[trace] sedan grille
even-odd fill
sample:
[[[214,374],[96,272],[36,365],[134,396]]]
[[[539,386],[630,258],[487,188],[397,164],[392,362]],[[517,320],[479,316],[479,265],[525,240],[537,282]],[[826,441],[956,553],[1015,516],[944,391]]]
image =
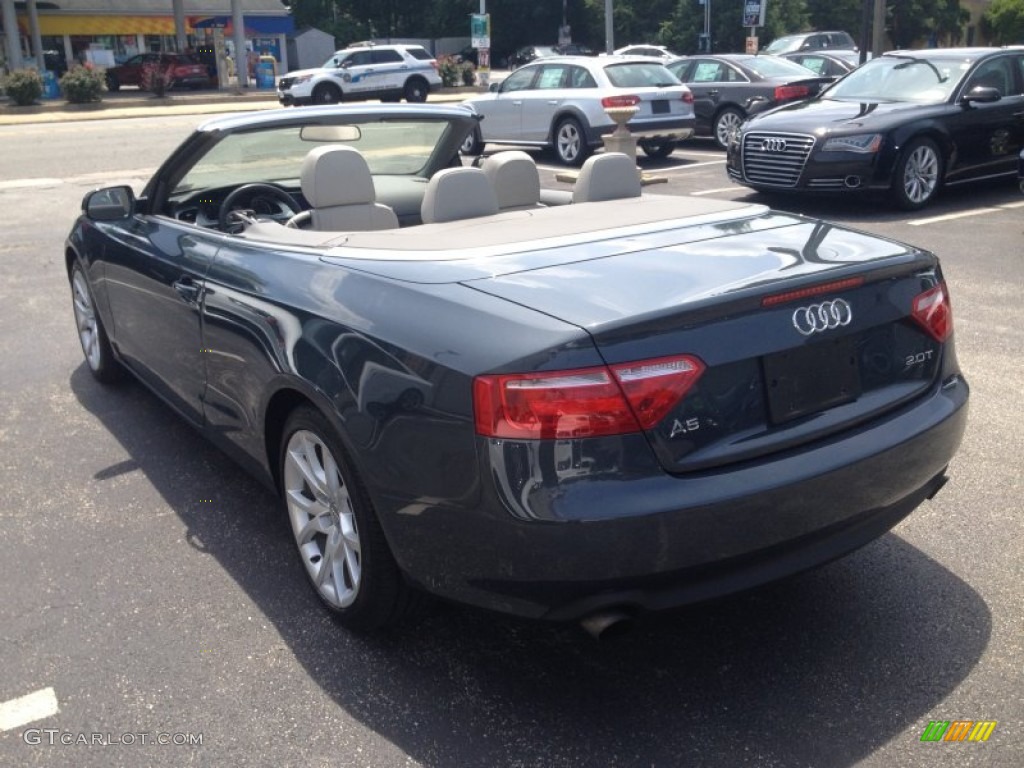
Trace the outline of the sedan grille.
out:
[[[804,166],[814,145],[814,137],[808,135],[754,132],[743,135],[742,154],[742,163],[745,180],[754,183],[782,187],[796,187]]]

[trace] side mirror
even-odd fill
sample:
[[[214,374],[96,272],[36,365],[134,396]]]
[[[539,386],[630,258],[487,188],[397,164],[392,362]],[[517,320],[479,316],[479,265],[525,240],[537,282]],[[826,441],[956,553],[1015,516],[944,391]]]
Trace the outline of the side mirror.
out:
[[[489,86],[489,92],[495,93],[499,91],[501,83],[496,82],[492,82]]]
[[[132,189],[127,186],[116,186],[92,191],[85,196],[82,203],[82,210],[87,218],[97,221],[114,221],[128,218],[135,213],[135,198]]]
[[[992,103],[1000,100],[1001,96],[1000,92],[997,88],[979,85],[974,87],[962,98],[962,102]]]

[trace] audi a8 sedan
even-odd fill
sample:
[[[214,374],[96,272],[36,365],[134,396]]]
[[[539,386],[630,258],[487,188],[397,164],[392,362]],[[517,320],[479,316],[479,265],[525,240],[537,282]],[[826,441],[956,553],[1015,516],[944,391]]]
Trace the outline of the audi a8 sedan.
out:
[[[891,52],[870,60],[814,98],[757,115],[747,121],[729,144],[727,164],[730,179],[763,192],[810,194],[886,193],[904,210],[920,209],[932,202],[944,186],[1013,176],[1018,153],[1024,144],[1024,46],[1001,48],[938,49]]]

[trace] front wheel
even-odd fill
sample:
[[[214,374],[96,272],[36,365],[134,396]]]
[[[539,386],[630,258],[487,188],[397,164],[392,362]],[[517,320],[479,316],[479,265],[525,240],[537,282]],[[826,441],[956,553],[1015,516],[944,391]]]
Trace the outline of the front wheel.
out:
[[[715,119],[713,129],[713,136],[718,146],[723,149],[727,149],[730,141],[733,136],[739,129],[745,119],[745,115],[739,110],[735,108],[729,107],[720,112]]]
[[[91,375],[97,380],[103,383],[113,383],[122,377],[123,369],[115,357],[104,328],[97,312],[85,274],[80,264],[74,263],[71,275],[71,286],[75,319],[81,346]]]
[[[405,582],[391,553],[370,501],[339,439],[323,414],[312,407],[299,407],[287,420],[280,459],[282,491],[291,528],[307,576],[318,597],[337,617],[342,624],[354,629],[373,629],[396,623],[408,614],[412,590]]]
[[[340,102],[342,98],[342,93],[336,86],[329,84],[321,84],[316,87],[312,94],[312,102],[315,104],[334,104]]]
[[[669,141],[660,142],[644,141],[640,141],[639,146],[643,151],[646,156],[655,159],[663,159],[671,155],[675,148],[675,142]]]
[[[591,152],[583,127],[576,118],[564,118],[557,125],[554,132],[554,150],[559,161],[570,166],[581,166]]]
[[[895,168],[892,184],[892,193],[897,204],[903,210],[916,210],[924,207],[933,200],[940,188],[943,164],[939,149],[935,142],[927,138],[920,138],[910,142],[900,156]]]

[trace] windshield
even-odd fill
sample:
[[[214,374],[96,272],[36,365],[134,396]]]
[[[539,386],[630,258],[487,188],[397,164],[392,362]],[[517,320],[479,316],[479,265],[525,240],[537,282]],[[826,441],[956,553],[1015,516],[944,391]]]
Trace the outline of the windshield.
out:
[[[894,102],[935,103],[947,100],[969,68],[970,63],[962,58],[918,58],[911,56],[886,55],[871,60],[849,74],[826,93],[826,98],[867,102]]]
[[[228,134],[196,162],[175,187],[172,196],[200,189],[220,187],[256,182],[298,183],[303,159],[310,150],[325,143],[347,144],[359,150],[374,175],[415,175],[424,168],[449,124],[446,120],[392,120],[354,124],[350,126],[333,125],[321,130],[319,134],[311,127],[290,126],[273,129]]]
[[[752,56],[739,61],[762,77],[790,77],[797,78],[813,76],[812,72],[800,64],[784,59],[761,55],[762,56]]]
[[[807,37],[799,34],[798,36],[786,36],[776,39],[763,50],[767,53],[778,54],[798,51],[802,43]]]

